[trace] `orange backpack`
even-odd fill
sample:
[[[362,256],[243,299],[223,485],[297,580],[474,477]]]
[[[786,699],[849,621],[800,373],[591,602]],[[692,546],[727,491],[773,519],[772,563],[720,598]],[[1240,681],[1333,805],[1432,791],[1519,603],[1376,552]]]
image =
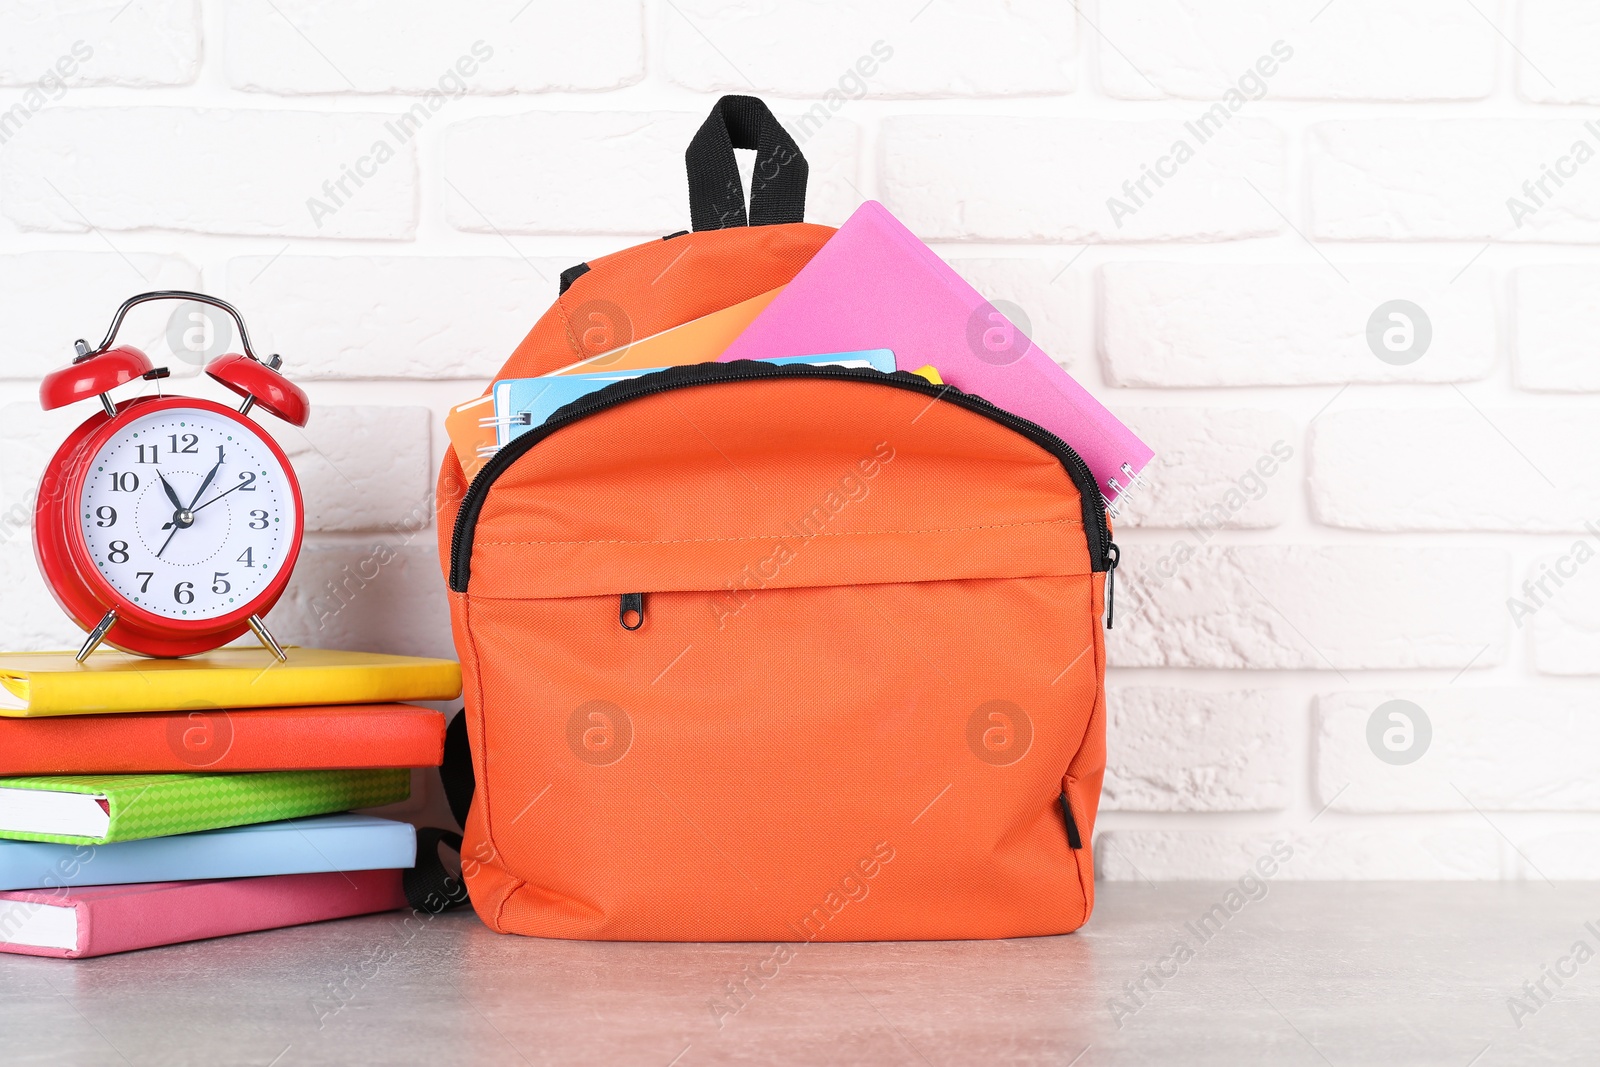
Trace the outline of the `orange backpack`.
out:
[[[739,361],[685,366],[620,382],[571,404],[507,445],[465,485],[455,456],[447,454],[439,482],[441,552],[464,679],[472,794],[462,850],[464,878],[477,914],[494,930],[560,938],[761,941],[991,938],[1070,932],[1088,919],[1094,893],[1090,840],[1104,768],[1103,601],[1115,554],[1101,496],[1082,460],[1058,437],[985,401],[908,373]],[[759,100],[724,97],[687,152],[694,230],[607,256],[563,274],[563,292],[502,369],[501,378],[542,375],[624,340],[659,332],[787,283],[833,232],[801,221],[807,167],[796,145]],[[748,221],[733,148],[757,149]]]

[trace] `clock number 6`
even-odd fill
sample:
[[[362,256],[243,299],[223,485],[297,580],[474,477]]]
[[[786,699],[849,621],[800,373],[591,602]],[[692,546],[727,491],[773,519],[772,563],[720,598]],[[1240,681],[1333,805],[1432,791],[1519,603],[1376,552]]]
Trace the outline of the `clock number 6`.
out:
[[[187,605],[193,602],[194,598],[193,587],[193,582],[179,582],[174,589],[174,599],[178,604]]]

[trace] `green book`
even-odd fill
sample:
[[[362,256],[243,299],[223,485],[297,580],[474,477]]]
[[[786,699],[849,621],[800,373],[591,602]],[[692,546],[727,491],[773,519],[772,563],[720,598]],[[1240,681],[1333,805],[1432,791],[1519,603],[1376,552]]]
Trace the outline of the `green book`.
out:
[[[410,771],[405,769],[365,769],[361,770],[318,770],[217,774],[136,774],[0,778],[0,838],[91,845],[180,834],[387,805],[409,797]]]

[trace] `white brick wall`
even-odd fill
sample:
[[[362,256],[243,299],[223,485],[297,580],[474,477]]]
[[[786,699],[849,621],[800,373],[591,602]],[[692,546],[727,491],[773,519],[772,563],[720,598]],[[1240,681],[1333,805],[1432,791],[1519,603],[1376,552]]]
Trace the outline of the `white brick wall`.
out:
[[[1600,149],[1600,135],[1577,116],[1546,119],[1452,118],[1357,119],[1316,123],[1309,131],[1308,195],[1314,235],[1323,239],[1376,241],[1435,240],[1594,242],[1600,239],[1600,183],[1581,180],[1580,143],[1591,157]],[[1545,189],[1524,186],[1544,179],[1546,165],[1556,169],[1566,159],[1571,179],[1546,179]],[[1512,197],[1524,206],[1512,211]]]
[[[1100,348],[1111,380],[1117,385],[1154,387],[1343,384],[1349,382],[1435,382],[1479,380],[1489,372],[1497,348],[1492,273],[1471,267],[1454,279],[1434,265],[1287,263],[1245,264],[1119,262],[1101,268]],[[1429,346],[1415,362],[1394,365],[1377,357],[1367,341],[1367,322],[1377,308],[1394,299],[1407,299],[1422,308],[1432,328]]]
[[[1158,448],[1159,459],[1116,523],[1123,554],[1110,656],[1110,750],[1098,863],[1106,879],[1238,877],[1280,839],[1295,850],[1275,878],[1600,878],[1593,708],[1600,681],[1600,303],[1600,121],[1579,106],[1600,103],[1600,16],[1581,0],[1347,0],[1294,6],[1258,0],[851,4],[820,0],[594,0],[590,3],[258,0],[18,0],[0,14],[0,648],[63,647],[76,639],[36,574],[28,526],[32,493],[49,454],[88,410],[37,411],[38,377],[67,359],[73,338],[99,340],[118,301],[141,289],[204,287],[238,302],[262,351],[279,351],[314,403],[304,432],[263,418],[296,457],[313,519],[299,572],[271,621],[286,640],[448,655],[451,646],[428,514],[447,408],[480,390],[554,295],[563,268],[688,225],[682,159],[687,140],[722,90],[768,95],[812,162],[809,219],[837,224],[864,198],[881,199],[992,299],[1019,307],[1036,339]],[[175,371],[164,389],[224,398],[187,353],[169,351],[172,307],[136,310],[123,336]],[[1388,762],[1367,737],[1372,712],[1391,698],[1424,708],[1431,735],[1414,763]],[[1397,299],[1420,308],[1428,343],[1406,357],[1375,344]]]
[[[1220,240],[1278,234],[1284,223],[1272,205],[1281,200],[1286,144],[1282,129],[1261,119],[1237,118],[1179,167],[1171,148],[1184,131],[1181,121],[1122,121],[977,117],[960,114],[888,118],[882,125],[880,195],[884,203],[925,240],[1073,243],[1091,241]],[[1142,180],[1146,165],[1175,171],[1161,186],[1147,178],[1143,190],[1123,188]],[[1113,211],[1107,202],[1114,197],[1124,206]]]
[[[1048,0],[1019,0],[1005,4],[882,5],[833,3],[828,0],[765,0],[735,5],[713,0],[686,0],[663,11],[663,61],[667,76],[680,85],[702,92],[739,92],[826,99],[830,91],[847,98],[866,94],[891,98],[1027,95],[1070,91],[1075,84],[1075,22],[1069,6]]]
[[[189,84],[196,78],[202,51],[197,0],[143,0],[131,6],[114,1],[64,3],[41,0],[12,0],[0,8],[0,86],[43,86],[49,95],[54,95],[53,78],[68,85],[112,85],[147,87]]]
[[[415,231],[416,142],[402,139],[398,113],[318,113],[313,111],[156,107],[83,108],[63,107],[39,112],[0,156],[0,204],[11,221],[25,230],[68,232],[157,229],[201,234],[405,238]],[[129,159],[148,161],[146,166],[128,166]]]
[[[1312,514],[1329,526],[1371,530],[1471,530],[1582,531],[1589,522],[1600,520],[1600,470],[1591,461],[1600,449],[1600,425],[1589,411],[1550,408],[1476,409],[1462,396],[1449,395],[1450,407],[1334,410],[1318,420],[1310,440]],[[1409,457],[1402,477],[1373,477],[1397,456]]]
[[[1303,20],[1284,19],[1285,5],[1273,0],[1236,0],[1227,4],[1198,4],[1188,0],[1123,0],[1102,5],[1097,54],[1106,91],[1117,98],[1215,100],[1244,80],[1243,93],[1250,97],[1265,92],[1278,99],[1329,100],[1463,100],[1484,98],[1493,90],[1497,39],[1493,28],[1469,6],[1448,0],[1411,0],[1403,5],[1386,0],[1355,0],[1319,11],[1313,4]],[[1477,5],[1490,19],[1498,15],[1498,2]]]
[[[425,0],[356,0],[330,5],[311,0],[238,0],[227,9],[225,61],[229,84],[238,89],[290,95],[318,93],[488,93],[611,90],[639,81],[644,72],[642,10],[639,0],[592,0],[579,4],[516,0],[445,6]]]

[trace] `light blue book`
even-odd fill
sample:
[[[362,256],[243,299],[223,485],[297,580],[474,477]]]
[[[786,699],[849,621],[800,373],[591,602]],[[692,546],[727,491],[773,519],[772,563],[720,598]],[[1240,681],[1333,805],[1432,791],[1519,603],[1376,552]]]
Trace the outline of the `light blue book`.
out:
[[[541,425],[558,409],[584,396],[617,382],[668,369],[658,367],[635,370],[500,380],[493,385],[494,409],[498,445],[502,446],[534,427]],[[894,354],[888,348],[850,352],[774,358],[760,361],[777,365],[800,364],[868,368],[890,373],[895,370]]]
[[[406,823],[366,815],[335,814],[94,846],[0,840],[0,891],[267,876],[302,873],[411,868],[415,863],[416,843],[415,828]]]

